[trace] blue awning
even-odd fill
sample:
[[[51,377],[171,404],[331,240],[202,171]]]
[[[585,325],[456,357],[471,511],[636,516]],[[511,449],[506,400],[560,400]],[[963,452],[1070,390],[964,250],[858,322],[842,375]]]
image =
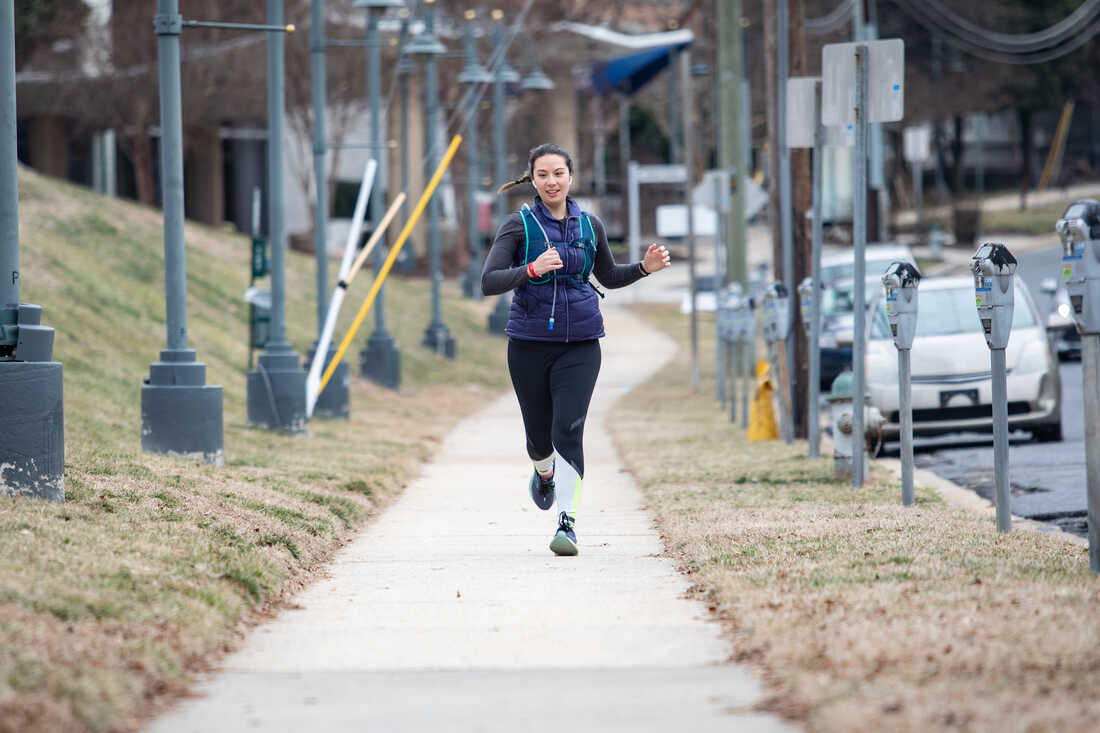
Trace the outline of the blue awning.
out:
[[[632,95],[643,87],[667,66],[675,53],[690,45],[690,40],[666,45],[635,53],[592,63],[584,75],[580,90],[603,96],[614,93]]]

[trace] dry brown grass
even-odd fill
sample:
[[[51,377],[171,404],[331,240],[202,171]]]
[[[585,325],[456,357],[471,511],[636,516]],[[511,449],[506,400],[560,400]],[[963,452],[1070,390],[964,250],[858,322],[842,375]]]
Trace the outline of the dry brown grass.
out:
[[[397,395],[352,377],[352,417],[348,422],[312,420],[307,438],[245,427],[246,310],[240,297],[248,282],[248,241],[221,230],[188,226],[189,322],[192,344],[208,368],[208,382],[225,390],[225,468],[140,453],[140,384],[164,342],[160,213],[21,172],[21,221],[23,299],[45,306],[44,321],[56,329],[55,356],[65,367],[66,503],[59,505],[24,499],[0,498],[0,732],[133,730],[144,716],[187,690],[193,671],[204,669],[235,644],[246,629],[280,607],[298,589],[324,572],[325,562],[399,492],[453,424],[507,385],[503,341],[485,335],[487,303],[469,304],[448,288],[443,313],[459,344],[459,359],[450,363],[418,345],[430,311],[423,281],[395,279],[387,288],[388,324],[402,350],[404,384]],[[288,330],[300,355],[308,348],[315,331],[312,259],[291,253],[288,259]],[[343,334],[371,279],[355,282],[338,334]],[[350,355],[356,373],[355,356],[373,327],[367,323]]]
[[[891,475],[875,466],[866,488],[857,491],[831,477],[831,458],[808,460],[805,443],[750,443],[715,405],[710,386],[691,394],[687,348],[660,375],[617,405],[611,424],[626,462],[639,479],[669,549],[730,632],[734,659],[758,665],[767,683],[766,709],[778,711],[814,731],[888,730],[893,731],[961,730],[1092,731],[1100,718],[1100,701],[1094,693],[1100,683],[1100,587],[1089,571],[1087,550],[1046,534],[1022,531],[999,536],[990,517],[946,505],[930,490],[918,488],[916,507],[900,506],[900,489]],[[675,337],[683,338],[682,316],[662,308],[645,308],[641,313]],[[704,340],[702,366],[713,365],[712,340]],[[644,449],[652,439],[668,447],[656,455]],[[712,325],[700,329],[706,338],[713,333]]]

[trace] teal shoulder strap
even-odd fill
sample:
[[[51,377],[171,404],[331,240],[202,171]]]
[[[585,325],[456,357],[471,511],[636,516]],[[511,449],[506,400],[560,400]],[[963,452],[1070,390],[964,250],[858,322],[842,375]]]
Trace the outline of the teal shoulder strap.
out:
[[[528,222],[528,216],[529,212],[525,207],[519,211],[524,225],[525,239],[525,247],[523,263],[524,267],[531,261],[530,257],[530,232]],[[533,284],[543,284],[549,282],[551,277],[548,273],[541,278],[528,281]],[[530,213],[530,217],[534,217],[534,213]]]

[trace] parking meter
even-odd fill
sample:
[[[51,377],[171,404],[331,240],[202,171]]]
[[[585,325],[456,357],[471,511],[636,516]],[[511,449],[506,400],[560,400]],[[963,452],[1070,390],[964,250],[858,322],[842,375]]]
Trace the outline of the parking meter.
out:
[[[780,341],[785,341],[789,333],[790,309],[788,292],[784,284],[780,281],[773,281],[766,286],[764,294],[764,311],[763,326],[765,341],[770,344]]]
[[[719,291],[717,307],[718,330],[719,338],[728,343],[738,342],[736,321],[742,298],[741,295],[740,284],[736,282],[737,287],[726,287]]]
[[[888,268],[882,278],[885,291],[886,311],[887,317],[896,347],[900,350],[910,350],[914,341],[917,321],[918,299],[917,291],[921,276],[915,265],[902,261],[894,261]]]
[[[979,318],[989,349],[1002,350],[1007,347],[1013,318],[1014,292],[1013,280],[1017,262],[1007,247],[998,243],[984,243],[971,258],[971,270],[974,276],[976,304]]]
[[[809,338],[811,334],[813,306],[813,300],[814,296],[812,278],[807,276],[798,286],[799,304],[801,320],[806,336]],[[825,290],[823,284],[821,290]]]
[[[1063,250],[1063,277],[1078,332],[1082,334],[1100,334],[1100,201],[1087,199],[1077,201],[1070,205],[1056,224],[1056,229],[1061,239]]]
[[[737,343],[749,343],[755,338],[755,300],[751,297],[741,297],[733,312],[733,341]]]

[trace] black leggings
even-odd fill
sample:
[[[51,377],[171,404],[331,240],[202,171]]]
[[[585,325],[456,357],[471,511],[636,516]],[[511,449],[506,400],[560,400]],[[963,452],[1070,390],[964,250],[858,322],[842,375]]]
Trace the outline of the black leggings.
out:
[[[601,350],[597,340],[570,343],[533,341],[509,339],[508,362],[511,378],[519,403],[525,427],[527,451],[532,460],[545,459],[555,450],[576,469],[579,476],[584,476],[583,431],[586,415],[601,363]]]

